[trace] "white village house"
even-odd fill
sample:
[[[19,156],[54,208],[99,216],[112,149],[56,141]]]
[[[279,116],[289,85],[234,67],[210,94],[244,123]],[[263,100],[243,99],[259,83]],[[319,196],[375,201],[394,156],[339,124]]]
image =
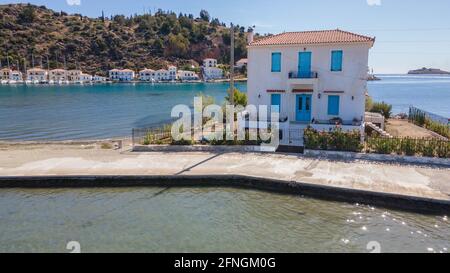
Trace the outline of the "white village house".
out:
[[[155,71],[152,69],[148,69],[146,68],[140,71],[139,72],[139,80],[145,82],[150,82],[155,81]]]
[[[32,68],[28,70],[27,71],[27,81],[34,83],[40,83],[47,82],[48,80],[48,71],[37,67],[38,68]]]
[[[64,82],[68,81],[68,75],[67,70],[63,69],[54,69],[49,71],[49,81],[52,82],[56,83],[60,82]]]
[[[121,69],[113,69],[109,71],[109,78],[111,81],[128,82],[133,81],[135,77],[135,73],[133,70],[127,69],[119,70]]]
[[[223,70],[217,67],[217,63],[218,64],[216,59],[208,58],[203,61],[202,72],[203,70],[203,76],[204,80],[209,80],[222,79],[223,77]]]
[[[168,80],[173,81],[177,80],[177,67],[172,65],[168,67]]]
[[[290,146],[303,146],[303,131],[309,125],[321,131],[328,131],[336,127],[337,122],[343,130],[360,130],[363,134],[364,128],[365,104],[365,95],[367,88],[368,64],[369,50],[374,46],[375,38],[368,37],[340,30],[321,31],[289,32],[263,38],[249,43],[248,50],[248,96],[249,104],[274,106],[280,114],[280,144]]]
[[[199,80],[199,76],[194,72],[193,71],[179,70],[177,74],[177,78],[181,81],[195,81]]]

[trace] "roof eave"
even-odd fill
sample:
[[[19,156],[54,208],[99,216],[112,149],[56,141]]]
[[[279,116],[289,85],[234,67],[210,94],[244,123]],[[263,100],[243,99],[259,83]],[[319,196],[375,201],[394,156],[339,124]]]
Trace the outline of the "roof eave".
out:
[[[282,46],[286,47],[295,46],[317,46],[322,45],[320,46],[327,45],[343,45],[362,44],[367,44],[371,45],[372,48],[375,42],[375,38],[373,38],[373,40],[368,41],[348,42],[337,42],[317,43],[302,43],[282,44],[267,44],[259,45],[253,44],[247,45],[247,48],[258,48],[265,47]]]

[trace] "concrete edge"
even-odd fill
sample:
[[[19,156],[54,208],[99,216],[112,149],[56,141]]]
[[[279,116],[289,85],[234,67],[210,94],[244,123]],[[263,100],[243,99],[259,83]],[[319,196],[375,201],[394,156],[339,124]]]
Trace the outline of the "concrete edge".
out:
[[[338,159],[349,160],[361,160],[393,163],[404,164],[432,165],[444,167],[450,167],[450,159],[444,158],[417,157],[411,156],[389,155],[379,154],[357,153],[351,152],[331,151],[313,150],[305,149],[304,155],[310,157],[318,157]]]
[[[275,147],[262,146],[240,145],[215,145],[155,145],[135,145],[132,150],[134,152],[268,152],[272,153],[275,152]]]
[[[384,208],[434,215],[444,215],[450,211],[450,200],[433,199],[420,197],[352,189],[281,180],[238,175],[165,175],[143,176],[115,176],[36,176],[24,177],[18,176],[0,177],[0,189],[17,188],[98,188],[135,187],[225,187],[249,189],[278,193],[305,196],[328,201],[367,204]]]

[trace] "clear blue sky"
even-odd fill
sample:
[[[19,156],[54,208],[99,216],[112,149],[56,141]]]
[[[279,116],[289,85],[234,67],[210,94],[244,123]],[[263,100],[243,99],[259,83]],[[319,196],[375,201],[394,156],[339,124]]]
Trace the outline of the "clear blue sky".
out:
[[[246,26],[256,25],[256,31],[262,33],[275,33],[285,31],[328,29],[338,28],[378,37],[370,56],[370,65],[376,73],[404,73],[411,69],[419,68],[425,66],[450,70],[450,1],[446,0],[344,0],[340,1],[332,0],[281,0],[277,1],[269,0],[229,0],[225,1],[209,0],[130,0],[126,1],[110,0],[32,0],[25,1],[0,0],[2,4],[8,3],[27,2],[40,5],[45,5],[50,8],[95,17],[100,16],[103,9],[106,15],[119,14],[129,15],[159,8],[178,12],[198,14],[201,9],[207,9],[213,17],[217,17],[227,23],[231,22]],[[75,4],[80,1],[80,5]]]

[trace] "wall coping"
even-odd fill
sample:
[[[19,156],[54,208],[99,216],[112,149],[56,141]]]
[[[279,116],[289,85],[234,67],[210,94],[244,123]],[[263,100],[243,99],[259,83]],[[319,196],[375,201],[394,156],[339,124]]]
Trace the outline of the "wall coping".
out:
[[[395,163],[412,164],[434,165],[441,166],[450,167],[450,159],[444,158],[419,157],[415,156],[407,156],[388,154],[359,153],[351,152],[334,151],[314,150],[305,149],[304,156],[315,157],[320,157],[341,159],[348,160],[362,160],[375,161]]]

